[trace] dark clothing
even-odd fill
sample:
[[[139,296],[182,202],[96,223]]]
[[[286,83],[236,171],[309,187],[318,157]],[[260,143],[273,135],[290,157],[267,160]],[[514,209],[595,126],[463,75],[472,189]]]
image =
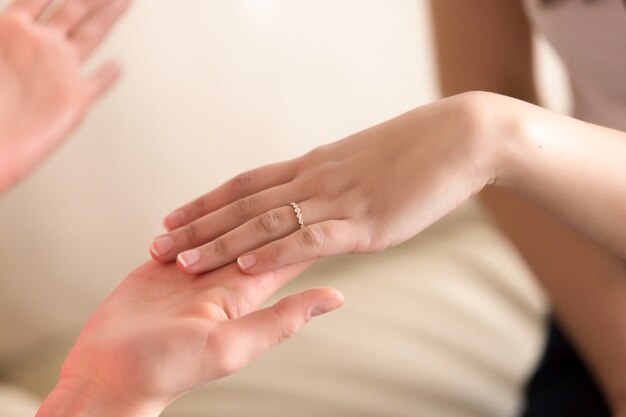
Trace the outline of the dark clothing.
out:
[[[545,352],[537,370],[529,382],[526,389],[526,405],[522,417],[611,417],[609,406],[593,377],[589,372],[565,334],[561,330],[554,319],[550,319],[548,328],[549,334]]]

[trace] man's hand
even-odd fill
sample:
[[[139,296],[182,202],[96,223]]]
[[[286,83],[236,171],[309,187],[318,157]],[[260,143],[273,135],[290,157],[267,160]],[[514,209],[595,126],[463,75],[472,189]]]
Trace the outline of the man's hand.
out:
[[[105,64],[92,75],[85,77],[81,74],[82,64],[104,39],[119,18],[128,7],[130,0],[65,0],[52,13],[48,13],[52,0],[16,0],[0,17],[0,192],[4,191],[27,174],[71,133],[91,105],[107,91],[118,77],[120,70],[118,64],[111,62]]]
[[[315,289],[285,298],[274,306],[256,311],[258,307],[277,290],[304,270],[309,264],[301,264],[251,278],[232,264],[205,275],[194,276],[180,272],[174,264],[164,265],[151,261],[134,271],[103,304],[88,322],[64,364],[59,384],[47,399],[38,416],[94,417],[115,415],[119,417],[156,416],[170,403],[186,392],[209,381],[228,375],[240,369],[261,353],[291,336],[314,316],[336,309],[343,304],[343,296],[333,289]]]

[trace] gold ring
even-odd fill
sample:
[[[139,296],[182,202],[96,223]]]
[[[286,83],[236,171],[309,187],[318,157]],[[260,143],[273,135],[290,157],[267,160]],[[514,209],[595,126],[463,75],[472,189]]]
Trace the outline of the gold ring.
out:
[[[298,204],[294,202],[291,202],[290,204],[293,208],[296,216],[298,220],[299,226],[300,224],[300,229],[304,228],[305,226],[301,210]]]

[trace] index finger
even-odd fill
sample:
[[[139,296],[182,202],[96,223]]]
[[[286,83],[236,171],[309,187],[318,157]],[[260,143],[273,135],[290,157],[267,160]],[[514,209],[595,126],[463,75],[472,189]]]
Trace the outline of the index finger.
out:
[[[164,227],[169,231],[182,227],[216,210],[243,198],[261,191],[290,182],[295,177],[295,167],[293,161],[288,161],[264,166],[238,175],[206,194],[179,208],[166,216],[163,222]]]

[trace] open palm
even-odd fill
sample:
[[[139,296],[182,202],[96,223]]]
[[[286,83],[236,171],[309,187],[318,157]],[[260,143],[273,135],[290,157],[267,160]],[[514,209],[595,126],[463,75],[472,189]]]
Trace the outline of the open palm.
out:
[[[50,7],[52,0],[16,0],[0,17],[0,192],[19,180],[66,138],[76,126],[91,104],[110,88],[119,74],[119,67],[113,62],[107,63],[90,76],[85,77],[80,73],[83,62],[104,39],[114,24],[127,8],[130,0],[102,0],[98,1],[66,0],[52,11]]]
[[[98,387],[98,393],[89,392],[89,397],[102,397],[104,402],[111,403],[111,397],[139,409],[156,405],[157,411],[141,413],[148,415],[155,414],[183,393],[209,381],[232,373],[244,366],[257,355],[289,337],[314,316],[338,308],[343,302],[342,296],[333,289],[315,289],[286,298],[270,308],[255,311],[273,293],[304,270],[308,265],[301,264],[253,278],[239,271],[234,264],[204,275],[192,276],[179,271],[175,265],[165,265],[150,261],[134,271],[103,304],[86,325],[64,365],[60,385],[77,387]]]

